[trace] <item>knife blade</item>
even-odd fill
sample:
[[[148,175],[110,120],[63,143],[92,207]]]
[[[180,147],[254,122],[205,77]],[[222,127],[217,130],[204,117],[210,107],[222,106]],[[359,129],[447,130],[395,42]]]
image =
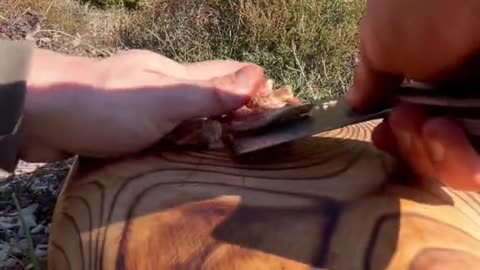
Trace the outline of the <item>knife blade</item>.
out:
[[[389,113],[390,107],[386,106],[371,113],[357,113],[351,109],[344,97],[321,103],[313,104],[308,116],[300,119],[272,127],[261,133],[249,136],[243,136],[237,137],[231,140],[230,147],[236,155],[240,155],[270,147],[306,137],[315,135],[323,132],[340,128],[349,125],[366,121],[383,118]]]

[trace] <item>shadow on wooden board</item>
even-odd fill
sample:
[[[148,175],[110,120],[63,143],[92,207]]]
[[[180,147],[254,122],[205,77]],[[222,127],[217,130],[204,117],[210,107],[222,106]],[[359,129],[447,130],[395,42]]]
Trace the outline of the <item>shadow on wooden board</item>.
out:
[[[480,269],[480,198],[477,193],[459,192],[435,184],[417,181],[406,173],[401,174],[388,157],[375,149],[370,142],[371,131],[377,122],[369,122],[320,134],[316,137],[270,149],[234,161],[226,153],[219,151],[200,152],[153,150],[127,159],[105,162],[83,159],[78,159],[71,172],[58,201],[54,216],[50,239],[49,269],[235,269],[352,269]]]

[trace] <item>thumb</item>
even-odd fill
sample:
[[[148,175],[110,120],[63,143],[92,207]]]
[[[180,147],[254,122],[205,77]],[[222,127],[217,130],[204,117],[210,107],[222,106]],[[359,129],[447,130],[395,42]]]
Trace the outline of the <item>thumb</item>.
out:
[[[231,112],[239,108],[248,102],[255,93],[262,90],[266,83],[263,69],[255,65],[248,65],[233,73],[223,76],[214,78],[207,81],[199,81],[191,83],[187,87],[183,87],[177,92],[176,99],[181,99],[172,102],[180,105],[171,112],[175,114],[174,118],[179,121],[189,120],[193,118],[217,116],[223,114]]]

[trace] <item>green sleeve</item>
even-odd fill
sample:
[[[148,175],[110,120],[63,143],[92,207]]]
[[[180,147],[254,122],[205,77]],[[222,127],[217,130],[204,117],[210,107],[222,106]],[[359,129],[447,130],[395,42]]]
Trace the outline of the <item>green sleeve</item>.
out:
[[[22,124],[23,108],[25,100],[27,79],[29,70],[31,56],[34,46],[32,42],[24,40],[18,41],[0,40],[0,169],[5,171],[11,173],[15,170],[19,159],[19,134]]]

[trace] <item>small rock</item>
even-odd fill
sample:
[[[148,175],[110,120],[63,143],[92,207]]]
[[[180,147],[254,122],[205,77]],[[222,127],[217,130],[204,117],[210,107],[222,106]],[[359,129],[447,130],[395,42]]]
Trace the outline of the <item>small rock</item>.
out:
[[[11,254],[15,256],[18,256],[23,255],[23,251],[21,250],[20,249],[18,246],[12,246],[9,251],[10,253]]]
[[[40,244],[48,244],[48,235],[46,234],[34,234],[33,236],[32,234],[32,239],[35,243]]]
[[[32,33],[28,33],[25,35],[25,39],[31,41],[33,41],[34,42],[35,40],[34,35]]]
[[[48,248],[48,245],[37,245],[37,247],[36,247],[34,252],[35,256],[40,257],[46,257]]]
[[[5,267],[3,268],[9,269],[15,267],[17,265],[17,261],[16,260],[12,258],[9,258],[1,262],[0,263],[0,267]]]
[[[39,224],[31,230],[31,231],[32,234],[36,234],[44,231],[44,227],[45,229],[44,225],[40,224]]]
[[[30,229],[31,227],[35,227],[38,225],[36,220],[35,213],[39,206],[39,204],[38,203],[34,203],[24,208],[21,212],[23,221],[25,224],[26,228]],[[24,236],[24,231],[23,227],[24,226],[19,226],[18,231],[18,235],[23,236]],[[18,217],[18,221],[17,223],[18,225],[22,225],[21,222],[20,217]],[[17,217],[20,213],[16,213]]]
[[[16,217],[10,217],[4,216],[0,216],[0,222],[10,223],[12,224],[16,223]]]
[[[81,43],[82,41],[80,36],[78,36],[72,41],[72,45],[74,49],[75,48],[78,47]]]
[[[32,173],[33,172],[39,168],[45,165],[45,163],[28,163],[20,160],[15,173],[18,174]]]
[[[51,43],[53,41],[49,38],[47,37],[43,37],[39,39],[41,42],[47,43]]]
[[[21,239],[18,243],[18,247],[23,251],[28,250],[29,245],[28,244],[28,240],[26,239]]]
[[[22,253],[22,251],[20,247],[18,242],[12,237],[11,239],[10,237],[9,243],[10,249],[10,253],[14,255],[21,255]]]
[[[39,204],[38,203],[34,203],[22,209],[22,213],[25,214],[31,214],[35,213],[39,206]]]
[[[10,249],[6,246],[5,246],[1,248],[0,249],[0,262],[5,260],[7,259],[9,254],[9,250],[7,249]]]
[[[45,191],[48,189],[48,184],[40,182],[41,181],[34,181],[30,187],[28,188],[32,191],[37,193]]]
[[[0,170],[0,179],[6,179],[12,175],[11,173],[6,172],[2,170],[1,172]]]
[[[26,215],[24,218],[24,220],[26,228],[36,227],[38,225],[36,221],[36,219],[34,215]]]
[[[13,224],[0,221],[0,229],[7,230],[18,227],[18,224]]]

